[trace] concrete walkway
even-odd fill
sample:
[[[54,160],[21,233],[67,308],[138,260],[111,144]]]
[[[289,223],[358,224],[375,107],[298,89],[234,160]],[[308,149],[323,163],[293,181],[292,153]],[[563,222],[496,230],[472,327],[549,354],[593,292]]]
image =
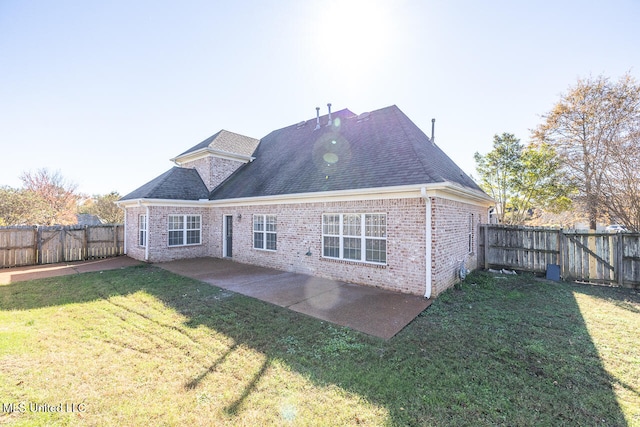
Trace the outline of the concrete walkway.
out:
[[[192,278],[235,292],[265,301],[320,319],[385,339],[391,338],[401,330],[432,303],[428,300],[423,297],[392,292],[376,288],[345,283],[311,276],[233,262],[229,260],[216,258],[199,258],[173,261],[154,265],[177,274]]]
[[[94,260],[40,265],[19,267],[0,269],[0,285],[4,285],[22,281],[33,280],[42,278],[53,277],[90,272],[103,271],[117,269],[141,264],[142,263],[126,256],[114,257]]]

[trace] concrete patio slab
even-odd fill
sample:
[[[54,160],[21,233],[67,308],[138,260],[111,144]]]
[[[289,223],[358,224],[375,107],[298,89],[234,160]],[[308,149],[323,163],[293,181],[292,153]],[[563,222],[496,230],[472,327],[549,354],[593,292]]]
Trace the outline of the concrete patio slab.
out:
[[[160,263],[155,265],[172,272],[202,281],[224,289],[265,301],[323,320],[350,328],[385,339],[391,338],[401,330],[430,305],[431,301],[419,296],[403,294],[366,286],[357,285],[301,274],[243,264],[226,259],[212,258],[199,258]]]

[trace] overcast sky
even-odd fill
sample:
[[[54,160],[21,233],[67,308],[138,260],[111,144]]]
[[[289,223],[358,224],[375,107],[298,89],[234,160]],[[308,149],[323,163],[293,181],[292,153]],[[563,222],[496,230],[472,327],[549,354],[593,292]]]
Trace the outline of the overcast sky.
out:
[[[222,129],[258,138],[273,130],[315,117],[315,107],[332,103],[334,111],[347,108],[358,114],[395,104],[429,135],[432,118],[436,118],[435,142],[469,174],[475,174],[474,151],[488,152],[495,133],[510,132],[528,143],[529,131],[578,78],[603,74],[616,80],[627,71],[640,80],[640,0],[585,1],[369,0],[176,1],[0,0],[0,185],[19,187],[21,172],[46,167],[77,183],[81,192],[100,195],[114,190],[124,195],[172,167],[170,159]]]

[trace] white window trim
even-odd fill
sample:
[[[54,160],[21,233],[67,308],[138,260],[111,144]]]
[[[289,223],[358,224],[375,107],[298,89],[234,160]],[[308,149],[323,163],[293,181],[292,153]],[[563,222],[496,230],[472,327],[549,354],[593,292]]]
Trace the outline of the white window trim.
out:
[[[168,215],[167,224],[167,246],[171,248],[189,246],[193,246],[202,245],[202,215],[187,214],[183,215],[176,214],[172,214]],[[170,244],[170,231],[182,231],[182,244]],[[186,243],[187,239],[187,231],[195,231],[198,230],[198,243]],[[171,219],[173,217],[182,217],[182,229],[170,229]],[[188,217],[198,217],[199,221],[199,228],[195,228],[191,229],[187,228],[188,221],[187,220]]]
[[[253,249],[271,252],[277,252],[278,245],[277,240],[277,216],[273,214],[253,214],[252,229],[253,233],[252,236],[253,244],[252,242]],[[267,235],[272,234],[276,236],[276,249],[267,249]],[[275,221],[276,229],[275,231],[267,231],[267,217],[273,217]],[[255,246],[255,236],[256,232],[262,234],[262,242],[263,246],[261,248]],[[255,219],[258,217],[262,219],[263,226],[263,230],[255,230]]]
[[[387,265],[387,262],[366,261],[366,240],[384,240],[386,243],[388,235],[384,237],[366,236],[366,215],[382,215],[386,218],[388,213],[382,212],[366,212],[364,213],[322,213],[322,232],[321,253],[323,258],[329,259],[340,260],[350,262],[377,265]],[[360,259],[344,258],[344,237],[349,238],[360,238]],[[360,226],[360,236],[344,235],[344,215],[359,215],[361,223]],[[337,237],[339,242],[339,257],[325,256],[325,237]],[[339,234],[325,234],[324,229],[324,216],[339,216]],[[385,260],[387,254],[385,248]]]
[[[146,247],[148,243],[148,217],[144,214],[140,214],[138,217],[138,247]],[[141,242],[142,239],[142,244]]]

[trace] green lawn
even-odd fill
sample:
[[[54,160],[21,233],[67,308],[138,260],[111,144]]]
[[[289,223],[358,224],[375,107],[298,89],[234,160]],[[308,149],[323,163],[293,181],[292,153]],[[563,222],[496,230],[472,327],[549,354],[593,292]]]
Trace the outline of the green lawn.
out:
[[[624,289],[550,283],[527,277],[496,278],[473,273],[463,285],[444,294],[397,336],[387,342],[148,266],[2,285],[0,288],[0,425],[77,425],[150,426],[173,425],[251,426],[268,425],[316,426],[361,425],[512,425],[640,426],[640,292]]]

